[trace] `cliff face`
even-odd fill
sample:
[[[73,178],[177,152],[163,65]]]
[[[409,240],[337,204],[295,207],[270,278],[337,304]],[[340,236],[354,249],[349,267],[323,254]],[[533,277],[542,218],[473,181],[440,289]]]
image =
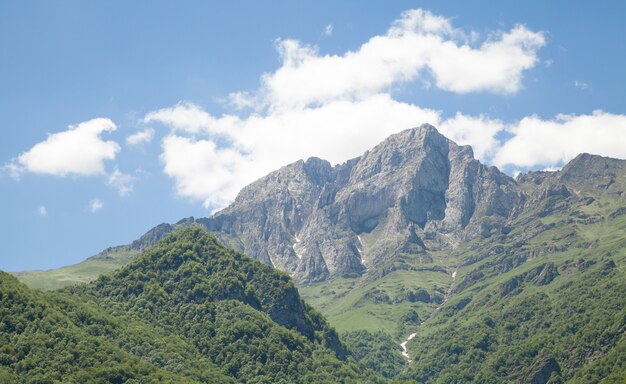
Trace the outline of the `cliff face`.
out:
[[[242,190],[232,205],[211,217],[196,220],[223,241],[253,257],[287,272],[301,282],[317,281],[336,276],[355,276],[366,272],[368,268],[404,252],[420,252],[453,246],[458,242],[481,235],[487,236],[518,211],[526,198],[515,181],[492,167],[487,167],[475,160],[470,147],[457,145],[440,134],[431,125],[424,125],[392,136],[358,158],[333,167],[328,162],[314,158],[288,165],[251,184]]]

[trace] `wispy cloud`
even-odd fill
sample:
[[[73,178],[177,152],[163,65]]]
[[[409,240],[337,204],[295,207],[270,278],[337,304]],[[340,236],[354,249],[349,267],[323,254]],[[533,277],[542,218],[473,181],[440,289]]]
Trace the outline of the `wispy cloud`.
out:
[[[589,90],[590,88],[590,84],[587,83],[582,81],[576,80],[574,82],[574,87],[578,89],[585,90]]]
[[[140,131],[126,137],[126,144],[132,146],[136,146],[147,143],[151,142],[153,138],[155,133],[154,129],[150,128],[145,129]]]
[[[38,209],[38,214],[42,217],[46,217],[48,212],[47,213],[47,209],[44,205],[40,205]]]
[[[99,136],[106,132],[115,131],[117,127],[110,119],[98,118],[83,122],[75,126],[69,126],[66,131],[50,134],[46,140],[35,145],[5,166],[14,178],[18,178],[21,173],[26,172],[59,176],[77,175],[84,176],[104,173],[104,160],[114,160],[121,147],[114,141],[105,141]]]
[[[328,24],[324,29],[322,33],[325,36],[331,36],[333,33],[334,28],[332,24]]]
[[[98,198],[94,198],[89,202],[88,209],[89,209],[91,213],[96,213],[103,209],[104,205],[102,201]]]
[[[129,195],[134,191],[134,187],[135,177],[131,175],[123,173],[116,168],[109,176],[107,181],[108,185],[114,188],[118,193],[118,195],[123,197]]]

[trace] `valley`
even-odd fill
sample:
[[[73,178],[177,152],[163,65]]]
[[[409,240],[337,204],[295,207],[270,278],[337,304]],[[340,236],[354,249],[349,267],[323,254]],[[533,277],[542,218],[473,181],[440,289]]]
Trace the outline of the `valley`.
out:
[[[423,383],[457,382],[480,383],[618,383],[626,381],[626,161],[581,154],[559,171],[526,173],[512,178],[473,159],[472,149],[450,142],[433,127],[426,125],[396,134],[358,158],[336,166],[315,158],[290,164],[244,188],[232,205],[208,218],[187,218],[175,224],[161,224],[132,244],[111,248],[83,263],[57,271],[16,273],[16,277],[35,288],[47,290],[67,286],[57,294],[86,298],[105,308],[113,316],[126,313],[194,344],[199,357],[209,350],[217,352],[213,339],[197,338],[205,325],[185,325],[188,318],[202,319],[200,311],[211,311],[209,329],[218,329],[220,311],[256,318],[250,310],[263,310],[261,329],[273,328],[268,319],[303,335],[277,334],[291,352],[294,345],[302,345],[300,367],[311,367],[304,361],[331,349],[336,356],[327,361],[329,383],[342,372],[340,382],[392,382],[396,380]],[[194,270],[212,271],[190,241],[177,251],[166,251],[173,236],[196,236],[207,229],[219,254],[230,254],[217,241],[257,260],[229,262],[219,268],[222,283],[206,282]],[[210,361],[224,374],[244,382],[257,374],[289,381],[288,372],[263,369],[268,352],[251,351],[245,366],[236,365],[229,356],[246,345],[236,343],[245,333],[243,329],[228,334],[234,350]],[[293,318],[282,299],[271,303],[281,315],[266,309],[262,289],[250,283],[250,271],[273,277],[294,296],[298,292],[304,300],[300,320]],[[174,307],[179,318],[172,318],[160,308],[162,302]],[[225,304],[221,300],[235,300],[242,304]],[[363,376],[365,366],[374,370]]]

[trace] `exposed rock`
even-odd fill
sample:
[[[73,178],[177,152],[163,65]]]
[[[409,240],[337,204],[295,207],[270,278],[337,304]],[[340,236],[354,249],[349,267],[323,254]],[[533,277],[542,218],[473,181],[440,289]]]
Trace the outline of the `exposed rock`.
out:
[[[626,207],[623,207],[619,208],[610,214],[609,213],[609,218],[611,219],[615,219],[615,218],[626,214]]]
[[[406,294],[405,299],[410,302],[419,302],[430,303],[431,301],[431,297],[429,293],[425,290],[423,289],[418,289],[416,292],[410,291]]]
[[[617,267],[614,261],[613,260],[609,260],[604,263],[603,264],[601,268],[604,271],[609,271]]]
[[[363,297],[359,300],[366,300],[376,304],[385,303],[389,304],[393,301],[391,299],[385,291],[378,289],[372,289],[363,295]]]
[[[466,288],[488,274],[504,273],[547,252],[559,252],[556,245],[525,251],[526,241],[555,227],[557,223],[544,224],[535,218],[566,211],[575,206],[593,204],[598,194],[620,195],[626,191],[626,161],[585,154],[579,155],[560,171],[523,173],[514,180],[493,167],[486,166],[474,159],[470,146],[460,146],[442,136],[434,127],[426,124],[393,135],[359,157],[335,166],[324,160],[312,158],[285,166],[245,187],[230,206],[208,218],[184,219],[173,225],[162,223],[131,244],[108,249],[96,257],[113,257],[121,252],[131,258],[177,228],[199,224],[215,234],[224,243],[256,259],[288,273],[300,284],[336,277],[354,277],[364,274],[377,278],[396,270],[415,270],[433,262],[432,253],[450,249],[479,237],[496,237],[494,244],[508,243],[511,236],[521,239],[505,247],[498,245],[462,262],[464,267],[494,255],[494,260],[480,266],[474,274],[469,274],[455,287],[456,292]],[[605,220],[603,216],[575,209],[566,220],[586,225]],[[554,267],[549,268],[535,276],[534,284],[548,284],[558,273]],[[536,211],[530,221],[510,226],[522,212]],[[622,215],[626,210],[621,207],[609,215],[610,220]],[[590,267],[584,262],[575,266],[581,270]],[[521,225],[525,226],[524,234],[514,230]],[[567,248],[568,243],[557,247]]]
[[[532,366],[528,372],[519,382],[521,384],[546,384],[550,380],[550,376],[554,373],[560,373],[560,366],[554,358],[550,357],[541,357],[536,359]]]
[[[492,167],[488,167],[475,160],[470,147],[457,145],[440,134],[429,124],[390,136],[376,147],[357,158],[333,167],[328,162],[315,158],[294,163],[278,170],[244,188],[230,206],[209,218],[196,220],[227,244],[255,258],[287,272],[300,282],[318,281],[334,276],[357,276],[385,260],[404,253],[413,254],[455,246],[456,242],[499,231],[506,221],[517,213],[526,198],[514,180]]]
[[[547,285],[559,275],[557,267],[554,263],[547,263],[539,266],[529,273],[527,279],[530,279],[531,282],[537,285]]]
[[[508,280],[504,283],[502,284],[501,289],[501,296],[504,297],[510,294],[518,288],[520,287],[524,280],[524,276],[520,275],[518,275]]]

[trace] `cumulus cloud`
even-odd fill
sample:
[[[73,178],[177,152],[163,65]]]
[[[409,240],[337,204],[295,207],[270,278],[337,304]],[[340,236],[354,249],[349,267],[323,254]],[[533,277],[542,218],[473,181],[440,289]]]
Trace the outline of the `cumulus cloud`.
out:
[[[511,165],[519,167],[527,167],[558,168],[581,153],[589,153],[618,158],[626,158],[626,116],[613,114],[598,110],[589,115],[569,115],[561,114],[552,119],[545,120],[537,116],[525,117],[520,121],[507,127],[507,131],[512,135],[498,150],[493,160],[494,164],[500,167]]]
[[[126,144],[132,146],[136,146],[147,143],[151,142],[153,138],[155,133],[154,129],[150,128],[145,129],[140,131],[126,137]]]
[[[69,126],[67,131],[50,134],[46,140],[35,145],[29,150],[21,154],[6,167],[16,179],[21,172],[28,172],[60,176],[76,175],[81,176],[100,174],[104,173],[104,160],[114,160],[121,147],[114,141],[105,141],[100,137],[102,133],[115,131],[117,127],[110,119],[102,118],[97,118],[80,123],[75,126]]]
[[[88,209],[89,209],[91,213],[96,213],[103,209],[104,205],[102,201],[96,197],[89,202]]]
[[[230,100],[236,105],[254,105],[258,108],[266,107],[275,109],[280,108],[305,107],[340,99],[359,99],[383,91],[396,84],[415,80],[420,76],[432,76],[437,87],[451,92],[464,93],[481,91],[513,94],[520,89],[523,72],[534,67],[538,60],[537,52],[545,43],[544,33],[532,31],[521,25],[516,26],[508,32],[497,31],[479,45],[472,42],[477,40],[476,33],[468,35],[452,25],[450,20],[423,10],[419,9],[405,12],[385,34],[372,37],[357,50],[338,55],[321,55],[317,48],[292,39],[277,40],[276,46],[282,60],[281,68],[272,73],[262,75],[260,94],[233,93]]]
[[[391,95],[394,86],[418,81],[430,83],[442,89],[461,93],[478,91],[513,93],[520,89],[523,72],[533,67],[537,60],[537,50],[546,43],[543,34],[519,25],[507,32],[495,31],[482,41],[474,31],[468,34],[452,25],[450,19],[418,9],[404,12],[385,33],[371,38],[356,50],[337,55],[321,55],[317,48],[291,39],[278,39],[275,44],[282,63],[274,72],[262,74],[259,89],[232,93],[229,97],[230,103],[238,113],[213,116],[197,105],[184,102],[148,113],[143,119],[144,124],[161,123],[171,129],[162,142],[162,159],[165,173],[174,179],[177,194],[200,200],[208,207],[219,207],[232,200],[241,187],[276,168],[301,158],[316,156],[338,163],[357,156],[392,133],[424,123],[436,125],[461,144],[473,144],[478,157],[492,156],[497,143],[494,132],[501,129],[501,122],[482,116],[474,117],[457,114],[453,119],[442,119],[441,112],[397,101]],[[328,34],[333,31],[330,24],[326,29]]]
[[[537,61],[537,51],[546,43],[543,34],[529,30],[523,26],[516,26],[507,32],[495,31],[482,41],[474,31],[468,34],[452,25],[451,20],[417,8],[403,13],[384,34],[372,37],[356,50],[337,55],[321,55],[317,48],[291,39],[278,39],[275,44],[282,63],[274,72],[262,74],[259,90],[234,92],[229,97],[230,103],[238,113],[213,116],[197,105],[185,102],[145,114],[143,124],[161,123],[169,127],[170,131],[162,141],[162,159],[165,173],[174,179],[176,192],[180,195],[203,201],[206,207],[220,207],[230,202],[241,188],[250,182],[287,163],[311,156],[317,156],[338,163],[357,156],[392,133],[424,123],[431,123],[461,144],[473,144],[478,157],[491,157],[497,148],[496,132],[502,129],[502,122],[483,116],[469,116],[458,114],[450,119],[443,119],[441,112],[398,101],[391,96],[394,85],[418,81],[430,83],[444,90],[461,93],[480,91],[503,93],[515,93],[520,89],[523,72],[533,67]]]
[[[504,127],[504,123],[500,120],[487,117],[483,115],[477,116],[469,116],[458,113],[452,118],[448,119],[439,122],[438,129],[445,136],[460,145],[471,145],[476,158],[486,161],[490,160],[498,149],[500,145],[497,135]]]
[[[161,157],[164,164],[164,172],[169,176],[175,179],[177,193],[181,195],[204,201],[205,206],[223,206],[228,203],[242,186],[241,179],[250,180],[246,173],[251,161],[238,150],[229,148],[219,148],[213,141],[205,139],[198,140],[174,135],[165,136],[162,144],[163,150]]]
[[[116,168],[108,177],[107,183],[117,191],[119,196],[123,197],[129,195],[134,191],[134,185],[135,177],[131,175],[123,173]]]
[[[164,170],[166,174],[174,179],[177,193],[203,202],[206,207],[221,207],[231,201],[242,187],[271,171],[296,160],[316,156],[337,164],[358,156],[391,134],[426,122],[443,128],[461,144],[479,144],[477,154],[483,155],[493,152],[492,138],[482,143],[485,134],[480,132],[481,122],[487,130],[500,124],[485,117],[467,117],[460,114],[449,120],[442,119],[440,112],[397,101],[387,94],[379,94],[360,101],[335,101],[319,107],[300,110],[288,110],[267,115],[253,115],[243,118],[228,115],[214,121],[219,127],[206,127],[204,135],[187,135],[174,129],[162,142]],[[184,121],[183,110],[195,114],[199,107],[186,104],[180,104],[175,107],[158,111],[163,118],[166,110]],[[462,124],[466,124],[474,133],[462,133]],[[170,122],[173,127],[178,125],[169,117],[162,122]],[[217,136],[211,133],[215,130],[223,133]]]
[[[201,133],[215,126],[216,120],[199,106],[189,103],[181,103],[171,108],[166,108],[148,113],[143,119],[143,123],[159,122],[167,125],[175,130],[193,134]]]
[[[396,100],[393,96],[394,84],[431,83],[433,87],[459,93],[483,91],[501,94],[518,92],[522,86],[522,74],[538,63],[537,52],[545,43],[544,35],[519,25],[506,32],[496,31],[483,41],[473,32],[467,34],[453,26],[449,19],[421,10],[404,12],[385,34],[373,37],[356,50],[339,55],[321,55],[317,48],[292,40],[278,40],[276,44],[282,63],[276,71],[262,75],[260,88],[255,91],[240,91],[229,96],[236,113],[214,116],[195,104],[184,102],[148,113],[142,121],[147,124],[163,124],[171,129],[163,138],[161,159],[166,174],[175,181],[175,190],[179,195],[202,201],[206,207],[216,209],[228,204],[242,187],[273,170],[296,160],[314,156],[338,163],[359,155],[393,133],[425,123],[434,124],[445,135],[461,145],[472,145],[476,157],[485,162],[522,168],[539,164],[543,167],[565,162],[582,150],[625,157],[616,143],[626,142],[617,131],[626,132],[620,122],[626,117],[597,112],[590,116],[559,116],[550,121],[531,117],[514,123],[504,122],[486,115],[472,116],[461,113],[446,117],[439,111]],[[607,145],[616,146],[612,152]]]

